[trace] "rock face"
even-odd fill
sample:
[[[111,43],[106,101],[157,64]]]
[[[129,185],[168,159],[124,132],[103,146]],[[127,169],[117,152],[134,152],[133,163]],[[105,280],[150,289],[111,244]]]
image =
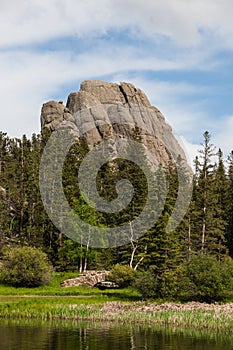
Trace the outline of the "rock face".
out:
[[[106,279],[109,273],[108,271],[95,271],[89,270],[82,274],[81,274],[76,278],[68,279],[62,282],[61,285],[63,287],[81,286],[85,286],[92,287],[98,283],[100,282],[104,282]]]
[[[52,130],[56,130],[56,129],[61,123],[65,121],[66,125],[70,122],[74,123],[75,121],[68,109],[64,106],[62,102],[52,101],[50,101],[43,105],[41,113],[41,124],[42,130],[45,126]]]
[[[50,101],[43,105],[41,115],[41,125],[42,129],[47,128],[53,131],[62,128],[69,128],[73,134],[77,139],[81,137],[85,138],[90,149],[96,144],[104,140],[120,138],[130,138],[137,128],[140,132],[141,141],[148,153],[148,158],[150,161],[150,153],[156,157],[157,163],[162,163],[165,168],[170,163],[176,161],[178,156],[186,160],[184,152],[174,136],[171,127],[167,124],[163,115],[156,107],[152,106],[144,92],[133,85],[125,82],[119,84],[95,80],[87,80],[82,83],[79,91],[71,93],[68,98],[66,106],[64,106],[62,102]]]

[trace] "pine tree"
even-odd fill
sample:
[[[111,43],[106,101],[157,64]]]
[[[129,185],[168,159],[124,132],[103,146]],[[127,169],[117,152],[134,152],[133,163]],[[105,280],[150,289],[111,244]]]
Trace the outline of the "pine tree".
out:
[[[7,188],[6,170],[8,165],[9,159],[9,153],[8,149],[9,139],[6,133],[4,133],[0,132],[0,214],[1,212],[0,219],[0,249],[4,244],[6,240],[9,235],[9,229],[10,225],[11,217],[13,214],[13,208],[10,202],[6,188]]]
[[[229,202],[228,198],[229,188],[229,183],[226,174],[223,158],[223,154],[220,148],[217,153],[218,157],[218,162],[214,170],[214,186],[213,190],[215,198],[215,202],[214,221],[215,226],[214,229],[214,235],[216,238],[217,243],[216,250],[220,255],[225,254],[227,250],[226,243],[228,221],[227,219]]]
[[[233,257],[233,152],[232,150],[228,157],[228,186],[229,190],[228,195],[228,199],[229,203],[227,213],[228,228],[227,231],[227,244],[229,251],[230,256]]]
[[[172,294],[177,287],[176,274],[177,267],[181,260],[181,249],[179,239],[179,234],[177,229],[167,231],[167,226],[175,205],[177,196],[178,186],[178,178],[177,171],[172,164],[167,174],[167,186],[166,201],[162,212],[156,223],[142,239],[147,245],[147,250],[143,264],[144,269],[153,271],[153,273],[157,282],[157,297],[165,297]],[[161,191],[166,191],[163,186],[159,186]],[[161,167],[158,172],[162,173],[163,171]]]
[[[199,236],[199,241],[196,246],[194,251],[205,253],[218,254],[223,254],[226,252],[226,248],[224,240],[225,228],[220,226],[223,224],[222,217],[221,201],[219,192],[220,190],[220,184],[223,180],[224,172],[222,160],[222,155],[219,159],[219,164],[217,168],[214,164],[213,158],[216,154],[214,145],[211,142],[211,137],[207,130],[204,134],[204,141],[202,149],[199,151],[200,155],[200,159],[197,164],[198,170],[197,184],[194,193],[195,197],[193,203],[193,213],[194,215],[192,219],[194,223],[194,229]],[[216,181],[218,182],[218,186],[216,186]]]
[[[201,222],[198,207],[197,209],[198,187],[198,180],[200,175],[199,173],[200,167],[200,163],[197,155],[194,161],[194,173],[192,183],[192,197],[187,212],[178,228],[179,234],[179,238],[182,249],[182,254],[184,259],[189,261],[192,255],[199,251],[200,243],[200,238],[199,229],[201,225]]]
[[[134,190],[133,197],[126,207],[114,213],[109,213],[103,214],[106,227],[120,227],[121,225],[125,225],[125,237],[121,236],[125,241],[131,242],[115,249],[110,250],[113,255],[113,261],[116,263],[127,264],[136,269],[143,259],[141,254],[145,251],[146,247],[141,245],[141,241],[138,238],[138,226],[137,229],[137,235],[135,229],[134,222],[141,213],[147,200],[147,180],[142,169],[144,164],[148,169],[147,158],[143,146],[135,148],[133,141],[136,141],[139,145],[141,141],[139,129],[135,128],[132,138],[132,142],[126,142],[123,151],[124,154],[122,158],[118,158],[103,166],[100,172],[97,181],[100,195],[106,200],[110,202],[117,198],[116,186],[118,182],[123,179],[127,179],[130,183]],[[142,163],[140,168],[137,162],[138,158]],[[144,227],[141,227],[141,232],[145,231]],[[152,178],[155,175],[151,174]]]

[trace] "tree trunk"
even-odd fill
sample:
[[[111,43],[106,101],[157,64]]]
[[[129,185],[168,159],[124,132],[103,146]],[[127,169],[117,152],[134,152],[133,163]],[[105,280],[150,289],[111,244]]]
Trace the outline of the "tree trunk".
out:
[[[132,249],[130,261],[129,265],[132,269],[133,267],[133,262],[135,254],[137,248],[137,244],[135,244],[134,237],[133,238],[134,233],[133,231],[132,222],[129,223],[130,227],[130,237],[131,249]]]

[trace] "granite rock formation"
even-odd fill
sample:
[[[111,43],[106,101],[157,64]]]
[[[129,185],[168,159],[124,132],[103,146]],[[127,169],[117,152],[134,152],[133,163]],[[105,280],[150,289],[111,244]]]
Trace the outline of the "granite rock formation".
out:
[[[156,107],[152,106],[144,92],[133,85],[125,82],[119,84],[95,80],[87,80],[82,83],[79,91],[71,93],[68,97],[66,106],[60,101],[49,101],[43,105],[41,115],[41,125],[42,129],[47,128],[52,131],[62,128],[69,128],[76,138],[84,137],[90,149],[96,144],[104,140],[120,138],[130,138],[137,127],[140,132],[141,142],[145,147],[149,161],[151,153],[158,163],[162,163],[164,167],[168,167],[168,164],[174,163],[179,155],[185,160],[186,158],[182,148],[174,136],[171,128],[160,111]]]

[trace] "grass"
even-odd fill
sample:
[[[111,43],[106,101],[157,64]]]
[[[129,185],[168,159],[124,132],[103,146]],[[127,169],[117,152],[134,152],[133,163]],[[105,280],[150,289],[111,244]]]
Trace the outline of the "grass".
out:
[[[185,310],[181,311],[167,310],[152,312],[142,313],[138,314],[133,312],[125,313],[127,314],[121,316],[124,323],[131,322],[139,323],[138,319],[140,316],[140,323],[145,324],[151,325],[166,326],[177,328],[190,329],[188,328],[203,330],[208,330],[216,332],[225,332],[225,334],[233,334],[233,315],[226,313],[222,313],[217,316],[213,310],[206,311],[198,310]]]
[[[69,287],[65,288],[60,286],[60,283],[66,279],[76,277],[78,273],[54,273],[51,282],[46,286],[42,286],[34,288],[18,288],[0,284],[0,318],[35,318],[42,319],[65,318],[65,314],[72,318],[74,313],[69,309],[71,305],[81,305],[80,313],[83,315],[82,307],[84,309],[89,305],[97,304],[100,305],[108,301],[131,301],[140,300],[140,294],[132,288],[114,290],[107,290],[103,291],[96,288],[84,287]]]
[[[84,287],[69,287],[65,288],[60,286],[60,283],[66,279],[70,278],[77,277],[77,273],[54,273],[51,282],[46,286],[42,286],[34,288],[20,288],[8,286],[0,283],[0,303],[3,296],[11,296],[9,297],[18,296],[24,297],[41,296],[73,296],[92,297],[97,301],[104,300],[102,301],[109,300],[140,300],[140,295],[137,291],[132,288],[121,289],[115,290],[108,290],[102,291],[96,288]]]
[[[212,332],[228,334],[233,336],[233,310],[224,310],[220,311],[212,310],[158,310],[154,311],[145,309],[146,303],[136,302],[131,304],[122,302],[118,302],[118,310],[114,309],[111,310],[111,302],[109,310],[106,311],[106,305],[109,306],[108,303],[97,303],[96,300],[84,299],[78,299],[74,297],[60,298],[56,298],[49,299],[40,299],[22,300],[11,302],[4,302],[0,304],[0,317],[3,319],[26,319],[49,320],[64,320],[83,321],[87,320],[99,322],[113,322],[124,325],[135,324],[165,327],[172,327],[175,329],[189,329],[204,330]]]
[[[127,301],[140,300],[140,294],[132,288],[114,290],[108,290],[102,291],[96,288],[84,287],[69,287],[65,288],[60,286],[60,283],[66,279],[78,276],[74,273],[54,273],[52,280],[47,286],[42,286],[34,288],[18,288],[0,284],[0,318],[35,318],[43,320],[48,319],[60,319],[73,318],[75,313],[72,311],[72,307],[69,305],[79,305],[80,309],[80,315],[84,315],[84,310],[87,309],[88,305],[101,305],[109,301]],[[90,316],[88,312],[86,316]]]
[[[189,308],[180,305],[174,308],[174,304],[168,304],[164,306],[157,303],[151,303],[141,302],[139,293],[132,288],[102,291],[96,288],[80,287],[74,287],[62,288],[59,283],[68,278],[74,277],[74,274],[60,273],[55,273],[50,285],[34,288],[18,288],[0,285],[0,319],[26,319],[49,320],[91,320],[103,322],[108,321],[114,322],[126,325],[130,324],[151,325],[171,327],[179,329],[191,329],[211,331],[233,335],[233,304],[212,307],[196,305],[195,303]]]

